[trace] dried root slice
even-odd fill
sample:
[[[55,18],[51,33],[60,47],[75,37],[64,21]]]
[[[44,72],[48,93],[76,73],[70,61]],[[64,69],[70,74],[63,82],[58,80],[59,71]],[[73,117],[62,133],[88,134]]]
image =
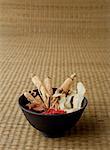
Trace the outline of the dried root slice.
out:
[[[27,105],[26,103],[26,108],[27,106],[29,110],[34,109],[32,108],[36,107],[36,103],[28,103]]]
[[[51,105],[56,99],[56,97],[52,97],[50,103],[50,107]]]
[[[55,93],[52,97],[55,98],[63,96],[62,95],[62,93]]]
[[[36,111],[38,112],[41,112],[46,110],[47,109],[43,106],[45,105],[38,105],[32,109]]]
[[[38,112],[41,112],[46,110],[46,107],[44,103],[43,103],[38,97],[34,99],[36,100],[32,103],[28,103],[26,106],[30,109],[32,109]]]
[[[43,104],[43,102],[38,94],[35,98],[35,102],[38,104]]]
[[[31,102],[25,105],[31,110],[32,109],[40,112],[44,110],[45,110],[46,106],[45,105],[42,101],[40,97],[38,96],[34,98],[30,93],[26,92],[25,91],[24,95],[27,99],[27,100]]]
[[[59,109],[59,105],[58,101],[57,101],[54,106],[54,107],[56,110]]]
[[[32,109],[39,112],[46,110],[46,108],[44,104],[31,103],[29,103],[26,105],[29,109],[30,110]]]
[[[49,96],[49,98],[47,95],[47,100],[45,101],[47,108],[49,108],[49,104],[50,105],[53,93],[53,91],[51,83],[51,79],[52,78],[48,77],[44,79],[44,87],[45,85],[47,92],[48,90]]]
[[[62,90],[59,89],[58,88],[52,96],[54,98],[61,97],[63,93],[62,94]]]
[[[55,98],[57,99],[53,99],[55,100],[51,102],[51,104],[50,108],[54,108],[57,102],[58,102],[58,98]]]
[[[52,78],[48,77],[44,79],[44,84],[50,96],[51,95],[52,97],[53,91],[51,81],[51,79]]]
[[[48,98],[50,96],[46,88],[42,82],[40,81],[39,77],[35,76],[33,78],[32,76],[32,81],[37,88],[41,91],[42,95],[46,95]]]
[[[39,77],[35,76],[33,78],[32,76],[32,81],[34,84],[38,89],[39,93],[43,100],[46,106],[48,107],[48,103],[50,95],[47,90],[46,88],[40,80]]]
[[[70,89],[73,83],[73,80],[75,76],[76,78],[76,74],[72,74],[69,78],[68,77],[60,87],[59,90],[62,90],[62,92],[67,93]]]
[[[24,92],[24,95],[27,99],[29,101],[32,103],[36,100],[35,99],[29,92]]]
[[[68,113],[74,112],[80,109],[81,107],[82,102],[84,98],[84,93],[85,95],[86,90],[83,84],[80,82],[77,83],[77,87],[76,91],[74,91],[72,90],[73,80],[76,76],[76,74],[72,74],[69,78],[67,78],[64,82],[55,92],[55,94],[53,94],[53,91],[51,83],[51,79],[48,77],[44,79],[44,85],[39,78],[40,77],[34,76],[32,77],[32,81],[37,88],[40,95],[40,97],[33,89],[33,92],[27,93],[29,92],[24,92],[24,96],[30,101],[30,103],[26,105],[29,109],[32,109],[38,112],[40,112],[51,109],[60,110],[62,110]]]

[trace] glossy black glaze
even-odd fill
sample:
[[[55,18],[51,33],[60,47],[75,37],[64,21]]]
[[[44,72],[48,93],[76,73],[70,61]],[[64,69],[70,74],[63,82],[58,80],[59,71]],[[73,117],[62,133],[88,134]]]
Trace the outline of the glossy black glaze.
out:
[[[82,108],[79,110],[78,111],[66,114],[62,114],[50,115],[38,113],[34,111],[30,110],[28,110],[25,106],[28,102],[24,95],[22,95],[19,99],[19,105],[23,112],[26,118],[30,123],[31,125],[37,129],[42,132],[46,135],[50,137],[57,137],[62,136],[64,132],[74,126],[76,123],[80,118],[84,110],[87,105],[87,100],[85,97],[82,104]],[[37,89],[36,92],[38,92]]]

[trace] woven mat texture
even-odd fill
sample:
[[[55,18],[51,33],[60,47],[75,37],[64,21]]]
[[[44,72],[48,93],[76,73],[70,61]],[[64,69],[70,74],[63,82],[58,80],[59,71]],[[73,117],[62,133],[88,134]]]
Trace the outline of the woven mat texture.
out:
[[[110,43],[110,35],[109,31],[110,21],[110,0],[0,0],[0,150],[110,150]],[[89,102],[88,106],[76,127],[67,132],[64,137],[51,139],[45,137],[28,123],[21,111],[18,105],[18,98],[24,89],[30,90],[35,88],[31,81],[30,76],[31,73],[35,73],[42,79],[48,75],[52,77],[52,83],[54,87],[58,87],[63,82],[65,78],[73,72],[77,72],[77,81],[81,81],[85,84],[87,91],[86,96]]]

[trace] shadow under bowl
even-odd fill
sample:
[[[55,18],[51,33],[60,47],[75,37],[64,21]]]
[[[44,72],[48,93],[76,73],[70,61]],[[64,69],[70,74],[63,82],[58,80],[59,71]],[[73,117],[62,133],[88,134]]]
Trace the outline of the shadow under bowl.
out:
[[[46,114],[38,113],[32,110],[27,109],[25,106],[28,102],[28,101],[25,97],[24,95],[21,95],[19,99],[19,105],[24,114],[26,118],[33,127],[40,131],[44,133],[45,136],[52,137],[58,137],[63,136],[65,131],[68,130],[74,126],[80,118],[84,110],[87,105],[87,103],[88,103],[86,98],[84,96],[84,98],[82,102],[82,106],[80,110],[70,113],[64,114]],[[36,89],[37,94],[39,95],[38,91]],[[55,87],[54,90],[55,92]]]

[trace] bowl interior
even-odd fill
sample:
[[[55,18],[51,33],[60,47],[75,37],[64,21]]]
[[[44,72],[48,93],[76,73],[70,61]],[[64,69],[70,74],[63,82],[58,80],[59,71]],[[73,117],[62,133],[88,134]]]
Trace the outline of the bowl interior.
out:
[[[36,111],[27,109],[25,105],[28,103],[29,103],[29,102],[25,96],[24,95],[24,94],[20,96],[19,100],[19,104],[20,106],[23,110],[28,112],[31,113],[38,115],[47,115],[48,116],[49,115],[50,117],[50,114],[44,114],[37,112]],[[81,105],[81,109],[78,110],[79,112],[80,110],[85,108],[87,104],[88,103],[86,98],[84,96],[84,98]],[[51,116],[54,115],[54,116],[63,115],[67,115],[65,114],[51,114]],[[36,90],[38,89],[34,90],[37,94],[38,95],[40,96],[38,90]],[[56,90],[56,88],[53,88],[54,93]]]

